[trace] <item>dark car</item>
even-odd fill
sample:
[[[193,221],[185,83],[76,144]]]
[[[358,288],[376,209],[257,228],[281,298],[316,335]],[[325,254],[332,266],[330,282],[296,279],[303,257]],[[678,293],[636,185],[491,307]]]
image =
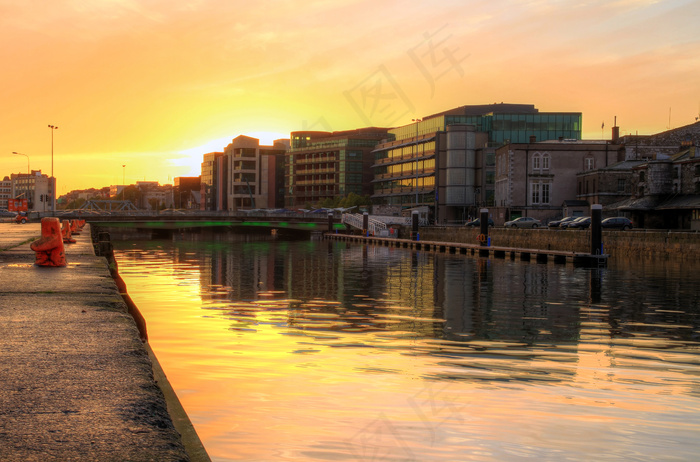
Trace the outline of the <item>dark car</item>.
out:
[[[477,218],[477,219],[470,221],[465,224],[465,226],[474,227],[481,227],[480,218]],[[490,227],[494,227],[495,225],[493,219],[489,218],[488,221],[488,226]]]
[[[11,212],[6,209],[0,209],[0,217],[13,217],[13,218],[17,215],[16,212]]]
[[[562,224],[565,223],[575,220],[577,217],[569,216],[563,218],[559,220],[555,220],[548,223],[549,228],[554,228],[561,227]]]
[[[564,223],[561,227],[565,229],[586,229],[590,227],[591,217],[580,217],[574,220]]]
[[[601,227],[607,229],[618,229],[625,230],[632,229],[633,227],[632,221],[625,217],[613,217],[602,220]]]

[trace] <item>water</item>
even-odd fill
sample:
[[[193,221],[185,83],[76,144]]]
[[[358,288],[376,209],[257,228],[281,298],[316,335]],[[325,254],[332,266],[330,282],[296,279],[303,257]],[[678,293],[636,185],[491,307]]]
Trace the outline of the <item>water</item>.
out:
[[[700,447],[699,266],[669,262],[612,262],[607,270],[587,270],[565,265],[528,263],[324,241],[234,241],[228,242],[143,241],[115,243],[120,273],[148,322],[150,342],[213,461],[246,460],[348,461],[565,460],[696,460]]]

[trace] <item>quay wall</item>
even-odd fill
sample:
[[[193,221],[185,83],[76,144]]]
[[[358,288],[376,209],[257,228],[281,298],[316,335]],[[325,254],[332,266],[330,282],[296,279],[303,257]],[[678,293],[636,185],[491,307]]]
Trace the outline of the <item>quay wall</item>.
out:
[[[700,255],[700,233],[662,230],[633,230],[631,231],[603,231],[602,237],[604,253],[610,254],[613,258],[618,257],[665,257],[677,259],[696,258]],[[554,250],[590,253],[590,230],[513,229],[493,228],[489,232],[492,245],[508,247],[549,250]],[[480,233],[479,228],[457,227],[428,227],[419,229],[420,240],[451,242],[478,243],[477,238]]]

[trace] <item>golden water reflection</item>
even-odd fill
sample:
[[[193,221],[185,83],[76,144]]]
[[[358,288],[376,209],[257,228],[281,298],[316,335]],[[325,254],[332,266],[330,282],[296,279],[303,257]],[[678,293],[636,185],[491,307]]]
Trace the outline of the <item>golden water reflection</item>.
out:
[[[670,453],[684,460],[697,452],[700,411],[698,350],[698,278],[677,268],[662,273],[637,273],[627,268],[592,271],[563,266],[480,259],[380,247],[367,247],[325,242],[153,242],[117,242],[117,260],[131,295],[146,317],[152,346],[213,460],[508,460],[530,457],[547,460],[576,459],[660,459]]]

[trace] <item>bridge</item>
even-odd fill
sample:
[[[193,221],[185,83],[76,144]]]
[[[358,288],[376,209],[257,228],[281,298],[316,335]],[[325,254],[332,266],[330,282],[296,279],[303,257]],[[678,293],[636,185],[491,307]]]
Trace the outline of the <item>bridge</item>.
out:
[[[285,229],[310,232],[328,232],[329,213],[256,211],[220,212],[180,210],[153,211],[131,210],[103,211],[82,209],[60,212],[55,215],[60,219],[82,219],[95,225],[112,228],[129,228],[149,230],[177,230],[220,227],[227,228],[254,228]],[[347,228],[342,224],[340,214],[335,214],[333,218],[333,229],[343,230]]]

